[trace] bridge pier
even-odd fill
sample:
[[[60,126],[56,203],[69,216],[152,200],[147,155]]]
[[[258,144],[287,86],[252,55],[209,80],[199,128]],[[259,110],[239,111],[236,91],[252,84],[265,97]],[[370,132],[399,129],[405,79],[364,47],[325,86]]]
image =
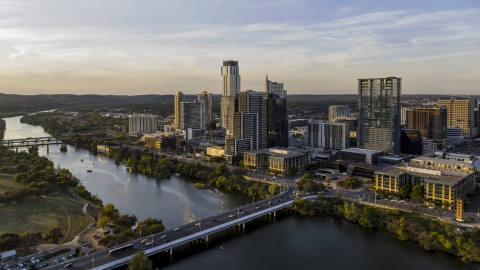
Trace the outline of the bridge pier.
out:
[[[243,229],[245,229],[245,221],[243,224]]]
[[[206,242],[210,241],[208,239],[208,235],[206,235],[205,240]]]
[[[49,152],[49,145],[47,143],[47,155]]]
[[[18,155],[18,147],[16,147],[16,152]]]
[[[77,150],[77,144],[75,142],[74,145],[75,150]]]
[[[174,255],[173,254],[173,248],[170,248],[170,256]]]
[[[273,214],[274,217],[276,217],[276,211],[274,211]]]

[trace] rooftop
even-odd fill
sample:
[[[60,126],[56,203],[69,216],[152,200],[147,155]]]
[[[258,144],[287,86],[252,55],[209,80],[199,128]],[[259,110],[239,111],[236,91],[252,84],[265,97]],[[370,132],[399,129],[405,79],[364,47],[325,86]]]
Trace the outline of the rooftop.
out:
[[[405,173],[422,177],[424,181],[429,182],[443,183],[444,184],[452,185],[461,180],[467,176],[467,174],[454,173],[442,171],[440,175],[433,174],[415,171],[409,171],[407,168],[409,167],[400,167],[392,166],[394,167],[389,167],[378,170],[376,173],[398,176]],[[428,169],[423,171],[429,171]]]
[[[450,159],[446,159],[427,157],[422,156],[411,160],[411,162],[414,162],[416,160],[426,161],[430,161],[436,163],[454,165],[462,165],[466,167],[472,168],[472,166],[471,164],[467,162]]]
[[[357,148],[347,148],[349,149],[340,150],[340,152],[360,153],[361,154],[373,154],[382,153],[382,151],[376,150],[365,149]]]

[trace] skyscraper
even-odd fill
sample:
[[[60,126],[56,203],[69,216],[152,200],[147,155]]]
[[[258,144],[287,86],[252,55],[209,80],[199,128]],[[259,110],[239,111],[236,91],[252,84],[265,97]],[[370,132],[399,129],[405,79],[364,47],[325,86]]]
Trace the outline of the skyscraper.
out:
[[[446,107],[436,108],[413,108],[406,111],[406,125],[407,129],[416,129],[420,131],[421,137],[425,137],[432,140],[432,142],[437,143],[437,149],[446,150],[447,128],[447,111]]]
[[[342,150],[348,148],[349,140],[348,123],[332,123],[326,122],[322,120],[309,120],[308,125],[308,146],[313,147],[318,147],[323,148],[326,150]]]
[[[184,102],[184,94],[180,91],[176,93],[174,97],[174,125],[177,125],[177,127],[180,123],[180,103],[183,102]]]
[[[477,135],[478,131],[474,126],[473,122],[474,114],[475,101],[471,98],[453,98],[449,99],[438,99],[437,107],[447,107],[447,126],[458,126],[462,128],[465,138],[475,137]]]
[[[329,121],[330,123],[336,122],[336,119],[341,118],[350,117],[350,108],[349,106],[341,105],[331,105],[333,106],[329,106],[329,115],[328,113]]]
[[[203,105],[205,117],[205,123],[206,125],[210,125],[213,120],[212,113],[212,94],[205,91],[199,94],[198,95],[198,101],[200,102],[204,102],[204,107]]]
[[[239,70],[238,61],[228,60],[227,61],[223,61],[223,65],[221,71],[223,86],[221,101],[221,125],[226,131],[226,136],[227,138],[232,136],[233,124],[233,117],[234,109],[235,95],[240,92],[240,77]]]
[[[382,78],[358,79],[358,101],[359,115],[357,138],[358,146],[362,148],[391,152],[398,154],[400,151],[400,109],[401,87],[401,78],[392,77]]]
[[[205,127],[204,111],[203,107],[205,102],[180,102],[180,112],[178,128],[184,130],[189,128],[194,129],[204,129]]]
[[[284,86],[283,83],[271,82],[273,81],[268,80],[268,75],[267,75],[265,80],[264,87],[264,92],[267,93],[272,93],[277,95],[281,98],[286,98],[287,94],[287,92],[288,91],[284,90]]]
[[[264,137],[263,148],[282,147],[288,147],[288,141],[289,133],[287,111],[287,101],[285,98],[281,98],[277,95],[272,93],[264,93],[264,108],[266,111],[265,115],[267,119],[266,122],[266,135]]]

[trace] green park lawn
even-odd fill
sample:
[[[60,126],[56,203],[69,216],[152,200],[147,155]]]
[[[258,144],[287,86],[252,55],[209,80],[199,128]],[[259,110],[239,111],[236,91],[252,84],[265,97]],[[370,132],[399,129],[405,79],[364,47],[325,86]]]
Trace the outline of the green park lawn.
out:
[[[7,232],[22,234],[27,231],[41,231],[44,235],[50,227],[60,227],[66,236],[64,243],[73,239],[75,235],[83,231],[92,220],[89,216],[85,215],[82,210],[83,205],[79,203],[71,201],[68,197],[59,194],[45,196],[45,198],[41,198],[18,202],[16,204],[8,203],[0,203],[0,234]]]

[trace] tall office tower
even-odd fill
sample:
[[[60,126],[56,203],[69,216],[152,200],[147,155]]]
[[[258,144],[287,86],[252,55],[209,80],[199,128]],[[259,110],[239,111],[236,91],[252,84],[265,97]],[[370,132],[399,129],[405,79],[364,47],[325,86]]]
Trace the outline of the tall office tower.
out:
[[[248,90],[237,94],[237,108],[234,114],[233,123],[233,132],[232,137],[240,139],[252,139],[250,150],[255,150],[267,147],[266,146],[264,137],[266,132],[266,117],[264,109],[264,104],[263,93]]]
[[[282,147],[288,147],[288,139],[289,133],[287,111],[287,101],[285,98],[281,98],[277,95],[272,93],[264,93],[264,110],[266,110],[265,116],[267,117],[266,123],[266,136],[264,136],[263,148]]]
[[[180,103],[183,102],[184,102],[184,94],[180,91],[176,93],[174,97],[174,125],[179,125],[180,113]]]
[[[212,113],[212,94],[205,91],[199,94],[198,95],[198,101],[200,102],[204,102],[204,107],[205,123],[206,125],[210,125],[213,120]]]
[[[336,122],[336,119],[340,118],[351,117],[350,112],[350,108],[349,106],[341,105],[331,105],[333,106],[329,106],[329,112],[328,116],[329,122]]]
[[[157,116],[151,115],[130,115],[129,118],[129,133],[150,133],[155,132],[157,131],[158,121]]]
[[[320,120],[308,120],[308,146],[313,147],[318,147],[323,148],[326,150],[342,150],[348,148],[349,140],[348,123],[333,123],[327,122]]]
[[[223,78],[223,87],[221,101],[221,124],[222,128],[226,130],[226,136],[227,138],[232,136],[233,124],[233,114],[235,111],[234,109],[235,95],[240,92],[240,77],[239,70],[238,61],[228,60],[227,61],[223,61],[223,65],[221,69],[221,74]]]
[[[401,109],[401,125],[406,125],[407,119],[407,111],[411,109],[410,107],[406,107],[402,106]]]
[[[358,124],[357,138],[358,146],[361,148],[391,152],[396,154],[400,153],[400,109],[401,87],[401,78],[391,77],[384,78],[358,79],[358,105],[359,111],[358,115],[359,119]]]
[[[264,87],[264,92],[267,93],[271,93],[276,94],[281,98],[286,98],[287,94],[287,92],[288,91],[284,90],[284,86],[283,83],[271,82],[273,81],[268,80],[268,75],[267,75],[265,80]]]
[[[184,130],[189,128],[194,129],[204,129],[205,127],[204,110],[203,105],[204,107],[204,102],[181,102],[180,107],[179,128]]]
[[[421,137],[425,137],[432,140],[432,143],[437,143],[437,149],[446,150],[447,128],[447,107],[437,107],[435,108],[413,108],[406,111],[406,128],[420,130]]]
[[[463,129],[465,138],[476,137],[478,132],[477,128],[475,128],[473,124],[474,112],[475,103],[474,105],[474,99],[470,98],[453,98],[449,99],[438,99],[437,107],[447,107],[447,126],[458,126]]]

